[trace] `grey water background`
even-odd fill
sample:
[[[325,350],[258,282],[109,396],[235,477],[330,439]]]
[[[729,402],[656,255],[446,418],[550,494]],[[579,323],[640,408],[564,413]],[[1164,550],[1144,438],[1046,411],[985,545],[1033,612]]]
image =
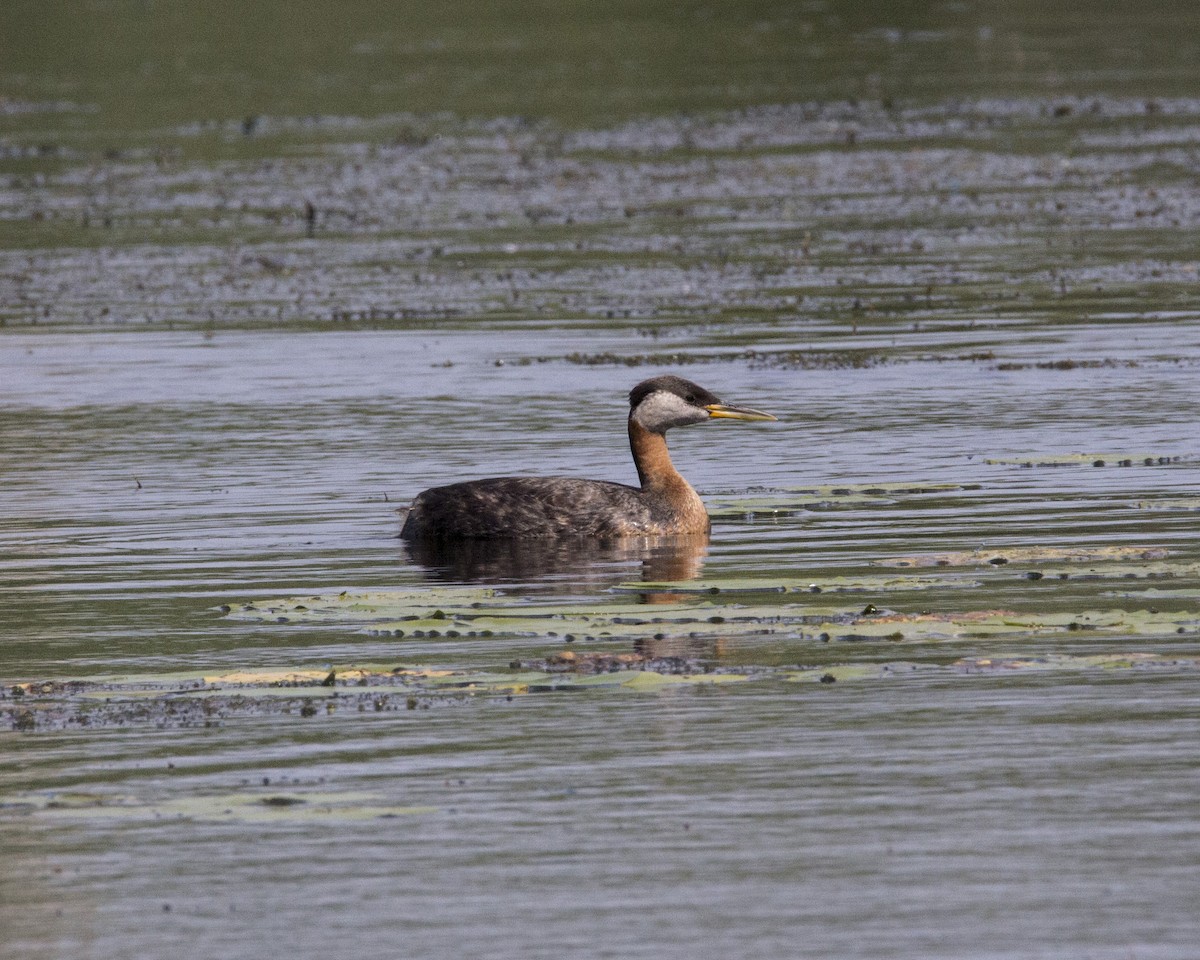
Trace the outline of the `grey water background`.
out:
[[[447,575],[413,562],[397,539],[397,508],[423,487],[476,475],[558,473],[630,481],[623,396],[636,380],[669,369],[782,419],[774,425],[713,424],[671,436],[675,462],[714,507],[826,486],[922,490],[869,502],[716,514],[705,578],[878,573],[877,561],[918,553],[1021,547],[1166,549],[1180,572],[1154,600],[1114,598],[1112,581],[992,576],[980,590],[861,598],[899,609],[1177,610],[1178,633],[966,639],[915,651],[778,636],[711,654],[717,666],[1118,652],[1196,657],[1198,269],[1200,122],[1197,10],[1188,4],[795,3],[791,4],[345,4],[5,3],[0,26],[0,678],[15,683],[388,660],[490,670],[562,645],[441,638],[386,640],[345,628],[230,622],[219,604],[349,589],[431,589]],[[916,676],[902,681],[458,698],[415,711],[302,715],[250,708],[199,726],[133,720],[0,731],[0,956],[288,955],[1189,958],[1195,955],[1200,823],[1196,673],[1183,670]],[[411,816],[274,820],[156,816],[155,804],[233,792],[381,795]],[[578,570],[510,578],[506,591],[601,605],[640,565],[618,557]],[[57,796],[95,796],[96,809],[56,815]],[[1079,465],[1022,467],[1076,453]]]

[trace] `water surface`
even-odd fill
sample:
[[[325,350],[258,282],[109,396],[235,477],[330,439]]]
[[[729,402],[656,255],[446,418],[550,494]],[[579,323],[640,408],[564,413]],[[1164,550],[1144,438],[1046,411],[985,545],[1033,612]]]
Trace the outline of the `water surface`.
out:
[[[473,13],[364,4],[337,25],[266,6],[229,48],[189,12],[111,3],[87,11],[120,47],[85,39],[56,4],[8,11],[24,28],[1,73],[0,140],[0,741],[11,761],[0,774],[0,953],[24,956],[154,957],[187,942],[194,955],[643,956],[1184,958],[1194,953],[1200,587],[1195,182],[1200,108],[1189,85],[1193,35],[1166,17],[919,3],[873,14],[843,3],[597,11],[588,4]],[[713,536],[667,563],[641,549],[479,558],[413,556],[398,539],[398,510],[423,487],[479,475],[566,474],[633,482],[623,423],[631,385],[666,370],[781,418],[778,424],[711,424],[671,434],[674,460],[710,504]],[[358,597],[417,613],[391,626],[354,607]],[[479,629],[497,611],[519,627]]]

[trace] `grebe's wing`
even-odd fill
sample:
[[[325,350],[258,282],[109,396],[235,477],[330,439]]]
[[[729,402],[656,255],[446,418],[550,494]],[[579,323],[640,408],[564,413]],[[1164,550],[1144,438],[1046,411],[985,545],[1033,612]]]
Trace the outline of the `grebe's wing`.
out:
[[[400,535],[406,539],[480,539],[554,537],[612,538],[637,534],[650,530],[651,514],[639,489],[611,482],[568,478],[504,477],[458,483],[426,490],[414,500]]]

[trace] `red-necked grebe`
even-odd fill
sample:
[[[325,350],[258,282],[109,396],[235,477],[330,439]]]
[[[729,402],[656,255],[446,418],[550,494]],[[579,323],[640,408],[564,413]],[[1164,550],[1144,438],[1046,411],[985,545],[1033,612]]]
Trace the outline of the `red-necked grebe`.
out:
[[[562,477],[503,477],[457,483],[424,491],[413,501],[400,535],[409,540],[532,538],[569,537],[612,539],[625,537],[707,533],[711,525],[702,500],[671,463],[664,435],[669,428],[719,419],[772,422],[776,417],[756,410],[726,405],[708,390],[677,376],[659,376],[638,384],[631,390],[628,429],[631,449],[641,484],[639,488],[611,482]]]

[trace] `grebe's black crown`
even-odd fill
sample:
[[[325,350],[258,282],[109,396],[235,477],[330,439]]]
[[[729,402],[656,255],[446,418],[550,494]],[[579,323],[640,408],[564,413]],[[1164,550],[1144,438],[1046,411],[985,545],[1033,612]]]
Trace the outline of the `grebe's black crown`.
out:
[[[674,375],[663,375],[646,380],[636,385],[631,391],[629,397],[631,410],[636,409],[649,395],[660,391],[672,393],[694,406],[703,407],[720,403],[720,399],[709,391],[690,381]]]

